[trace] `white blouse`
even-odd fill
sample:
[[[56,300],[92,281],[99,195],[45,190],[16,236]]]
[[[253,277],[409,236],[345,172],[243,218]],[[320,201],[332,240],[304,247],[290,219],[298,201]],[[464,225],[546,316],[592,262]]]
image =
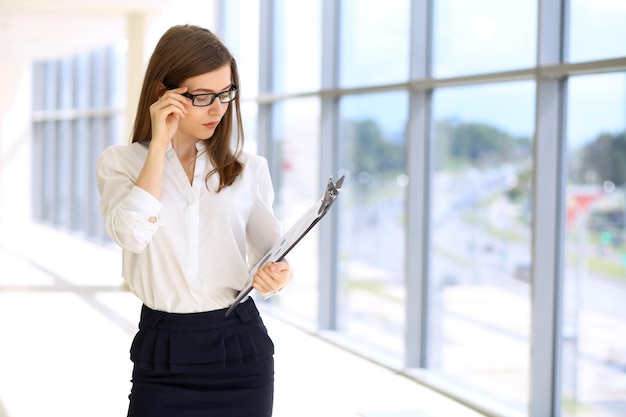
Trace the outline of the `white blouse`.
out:
[[[147,144],[136,143],[109,147],[100,156],[97,167],[97,183],[101,198],[100,209],[104,217],[107,234],[122,248],[122,274],[130,289],[149,308],[168,312],[183,313],[209,311],[228,307],[247,281],[249,270],[280,237],[283,230],[272,209],[274,194],[266,159],[244,152],[240,158],[245,167],[233,184],[216,193],[218,182],[217,174],[212,175],[207,183],[205,179],[212,166],[203,141],[196,143],[198,153],[192,186],[171,144],[166,151],[161,201],[134,184],[145,162],[148,150]],[[151,216],[158,218],[154,224],[148,220]]]

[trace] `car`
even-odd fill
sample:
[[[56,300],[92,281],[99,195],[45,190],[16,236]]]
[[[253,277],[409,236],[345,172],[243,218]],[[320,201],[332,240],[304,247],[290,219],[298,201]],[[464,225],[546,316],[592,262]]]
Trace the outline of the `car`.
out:
[[[530,263],[519,263],[515,266],[513,274],[515,278],[525,282],[530,282],[531,276],[531,272]]]

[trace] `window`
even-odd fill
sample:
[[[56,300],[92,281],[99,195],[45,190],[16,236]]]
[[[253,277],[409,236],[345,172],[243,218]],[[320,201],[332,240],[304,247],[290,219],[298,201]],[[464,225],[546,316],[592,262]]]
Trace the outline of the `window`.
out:
[[[434,3],[433,22],[433,74],[437,78],[533,67],[536,61],[536,30],[537,2],[525,0],[475,0],[471,1],[459,0],[438,0]]]
[[[103,149],[108,145],[124,143],[124,120],[121,96],[125,95],[125,83],[122,73],[125,66],[124,49],[117,44],[104,49],[56,60],[36,63],[34,68],[33,161],[33,183],[34,217],[41,221],[98,239],[107,240],[98,206],[99,198],[95,184],[96,162]]]
[[[383,2],[372,0],[342,0],[340,13],[341,19],[340,29],[339,70],[341,87],[346,87],[403,82],[408,78],[409,68],[409,2],[405,0],[390,0]]]
[[[273,91],[278,92],[294,92],[311,91],[319,89],[321,81],[321,53],[320,49],[321,35],[321,1],[294,2],[289,0],[276,0],[274,7],[275,12],[274,21],[274,32],[273,36],[274,44],[274,59],[272,75],[273,83]]]
[[[431,322],[432,335],[431,368],[447,375],[460,384],[496,398],[503,398],[523,410],[528,400],[527,380],[529,371],[530,271],[532,155],[532,144],[534,112],[534,91],[532,82],[500,84],[445,89],[437,91],[434,98],[434,164],[430,226],[432,235],[432,244],[430,248],[431,282]]]
[[[575,62],[622,57],[626,55],[626,45],[622,40],[626,35],[626,27],[624,23],[626,19],[626,2],[619,0],[575,0],[570,2],[570,27],[569,60]]]
[[[256,152],[258,143],[258,120],[259,106],[257,102],[250,99],[259,95],[259,18],[259,0],[247,0],[243,2],[239,0],[223,1],[223,20],[229,23],[223,27],[223,32],[220,37],[237,61],[237,67],[240,78],[240,92],[242,121],[244,125],[245,139],[245,148],[252,152]],[[241,12],[243,7],[246,12]]]
[[[626,296],[626,227],[624,222],[626,210],[626,105],[626,73],[574,77],[569,81],[568,122],[567,128],[568,172],[566,212],[564,298],[562,344],[563,348],[562,381],[562,399],[565,416],[602,415],[621,415],[626,409],[626,398],[624,391],[626,360],[626,341],[622,336],[626,331],[626,310],[624,303]]]
[[[318,329],[321,335],[492,414],[573,417],[615,416],[626,414],[626,345],[621,341],[626,314],[622,307],[626,285],[625,210],[622,151],[626,124],[626,51],[623,41],[626,7],[621,0],[412,0],[316,0],[297,6],[286,0],[224,1],[219,2],[230,18],[224,21],[225,33],[239,36],[233,44],[240,60],[259,64],[245,81],[260,87],[246,96],[246,131],[257,135],[259,152],[268,157],[276,190],[276,211],[287,227],[319,195],[322,176],[347,174],[341,195],[329,218],[293,253],[294,283],[270,303]]]
[[[286,231],[300,218],[300,216],[320,198],[322,191],[319,181],[319,143],[320,107],[318,98],[304,98],[277,102],[273,107],[273,157],[271,161],[274,169],[272,177],[276,193],[274,208]],[[286,290],[287,295],[273,300],[311,325],[315,324],[318,310],[318,229],[312,229],[287,256],[294,271],[294,278]]]
[[[367,344],[369,348],[373,348],[400,361],[404,354],[404,326],[405,226],[405,192],[407,181],[405,170],[405,128],[408,110],[408,101],[406,92],[388,92],[343,97],[340,103],[339,166],[347,175],[341,198],[338,231],[339,246],[338,261],[338,327],[339,331]]]
[[[224,25],[224,33],[221,37],[225,44],[229,49],[237,61],[237,65],[240,77],[240,92],[242,100],[257,96],[259,89],[258,85],[259,71],[259,0],[231,0],[223,3],[224,13],[224,20],[228,22],[228,25]]]

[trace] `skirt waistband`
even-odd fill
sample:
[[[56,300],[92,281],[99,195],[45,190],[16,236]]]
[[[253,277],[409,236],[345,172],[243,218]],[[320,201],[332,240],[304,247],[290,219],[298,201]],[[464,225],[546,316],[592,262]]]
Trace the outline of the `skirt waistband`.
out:
[[[162,370],[182,370],[191,365],[209,367],[229,367],[273,356],[274,347],[253,300],[249,299],[235,308],[233,314],[225,316],[227,308],[208,312],[182,314],[158,311],[142,306],[139,329],[131,345],[131,359],[135,365],[143,369]]]
[[[234,313],[226,317],[227,308],[207,312],[189,313],[170,313],[151,309],[145,305],[142,306],[139,327],[169,330],[174,331],[185,331],[204,330],[220,328],[247,322],[260,317],[258,310],[252,298],[241,303],[235,308]]]

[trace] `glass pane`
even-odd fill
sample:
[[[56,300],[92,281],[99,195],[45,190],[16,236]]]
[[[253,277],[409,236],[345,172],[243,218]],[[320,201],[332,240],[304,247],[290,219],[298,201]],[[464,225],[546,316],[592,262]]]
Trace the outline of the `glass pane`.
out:
[[[321,8],[320,1],[295,2],[290,0],[276,0],[274,8],[275,12],[274,21],[274,48],[273,55],[274,59],[273,72],[273,91],[278,92],[288,92],[319,90],[321,77],[320,73],[321,67]]]
[[[35,220],[43,220],[44,218],[43,203],[42,203],[44,192],[44,175],[43,171],[44,163],[45,124],[46,122],[34,122],[33,125],[32,160],[31,173],[31,179],[32,213]]]
[[[322,193],[322,186],[319,181],[319,146],[320,106],[318,98],[305,98],[276,103],[273,108],[273,142],[274,154],[272,179],[276,190],[275,209],[284,226],[285,230],[293,225],[305,211],[318,201]],[[306,320],[311,324],[315,324],[318,310],[318,232],[317,228],[308,233],[289,254],[288,258],[294,272],[294,278],[285,291],[289,294],[284,297],[274,297],[272,300]]]
[[[123,108],[126,102],[127,82],[126,76],[127,66],[127,42],[119,41],[108,48],[109,60],[109,72],[108,77],[110,81],[108,94],[109,98],[109,106],[116,108]]]
[[[107,76],[106,56],[105,54],[106,50],[102,49],[97,49],[99,50],[92,51],[90,55],[90,67],[91,71],[90,78],[92,82],[90,86],[91,93],[90,98],[91,99],[90,106],[91,108],[98,109],[105,108],[107,104],[107,87],[108,89]]]
[[[57,110],[58,106],[58,68],[57,61],[49,61],[45,63],[45,81],[43,87],[44,91],[42,93],[44,96],[44,110]]]
[[[52,121],[46,121],[42,131],[41,158],[41,172],[42,176],[41,180],[42,190],[41,202],[42,206],[42,212],[41,221],[53,223],[54,219],[54,212],[56,199],[55,192],[55,153],[56,127],[56,123]]]
[[[45,62],[34,62],[33,65],[33,111],[40,111],[45,109],[45,98],[47,91],[45,87],[47,82],[46,77],[47,76],[46,71],[47,66]]]
[[[88,156],[90,165],[88,175],[88,182],[94,185],[95,181],[96,164],[99,157],[108,144],[109,136],[110,132],[108,120],[105,118],[91,118],[89,121],[89,154]],[[101,239],[108,240],[104,231],[103,218],[101,215],[91,216],[95,213],[99,213],[99,197],[96,187],[89,187],[88,194],[89,211],[90,215],[86,232],[89,236]]]
[[[626,303],[626,224],[624,220],[626,211],[626,79],[626,73],[574,77],[569,81],[567,138],[568,154],[568,172],[566,218],[565,274],[562,346],[562,402],[565,416],[626,416]]]
[[[405,209],[407,177],[405,167],[405,126],[407,122],[408,96],[405,92],[387,92],[381,93],[343,97],[340,102],[339,167],[347,173],[339,206],[338,239],[338,330],[359,342],[397,360],[404,358],[405,246]]]
[[[72,183],[71,226],[72,230],[83,231],[87,229],[88,201],[88,191],[90,183],[88,181],[92,176],[89,171],[90,167],[89,161],[87,157],[89,154],[88,124],[86,118],[80,118],[72,122],[72,129],[73,133],[72,138]]]
[[[626,36],[626,1],[622,0],[571,0],[570,5],[570,42],[569,61],[574,62],[612,58],[626,56],[626,44],[623,40]]]
[[[433,73],[436,78],[533,67],[536,61],[537,1],[521,0],[472,0],[436,0],[434,4],[434,12],[433,35],[434,39],[433,54]]]
[[[242,98],[248,98],[257,97],[259,86],[258,82],[259,72],[259,0],[231,0],[222,2],[224,10],[224,30],[221,39],[236,59],[240,80],[240,93]]]
[[[74,72],[75,76],[74,82],[75,86],[75,95],[74,99],[75,107],[80,110],[84,110],[89,108],[91,91],[90,90],[90,77],[91,73],[90,66],[90,53],[82,53],[75,56],[74,62],[75,68]]]
[[[249,152],[258,153],[258,138],[259,134],[258,130],[259,112],[259,106],[256,101],[241,101],[241,120],[243,124],[244,135],[245,139],[244,144],[244,149]],[[235,134],[235,127],[233,127],[233,135]],[[233,141],[235,137],[233,136]]]
[[[432,233],[429,253],[431,290],[429,297],[430,335],[429,368],[464,389],[476,391],[514,407],[525,409],[528,401],[530,306],[528,274],[530,265],[531,230],[532,141],[534,125],[534,82],[521,82],[445,89],[435,91],[433,99],[433,148],[434,162],[432,183],[430,228]]]
[[[62,59],[59,61],[58,69],[59,73],[57,86],[58,90],[58,109],[70,109],[74,107],[73,92],[74,88],[73,83],[74,76],[73,71],[73,62],[71,57]]]
[[[408,0],[389,0],[382,2],[378,0],[342,0],[341,5],[339,69],[339,82],[342,87],[347,87],[386,83],[394,83],[407,81],[409,74],[409,25],[410,9]]]
[[[70,224],[70,213],[71,193],[70,189],[71,181],[70,177],[72,160],[71,159],[71,122],[67,120],[59,120],[56,125],[57,131],[54,145],[55,149],[55,155],[53,163],[55,174],[55,224],[64,228],[69,228]]]

